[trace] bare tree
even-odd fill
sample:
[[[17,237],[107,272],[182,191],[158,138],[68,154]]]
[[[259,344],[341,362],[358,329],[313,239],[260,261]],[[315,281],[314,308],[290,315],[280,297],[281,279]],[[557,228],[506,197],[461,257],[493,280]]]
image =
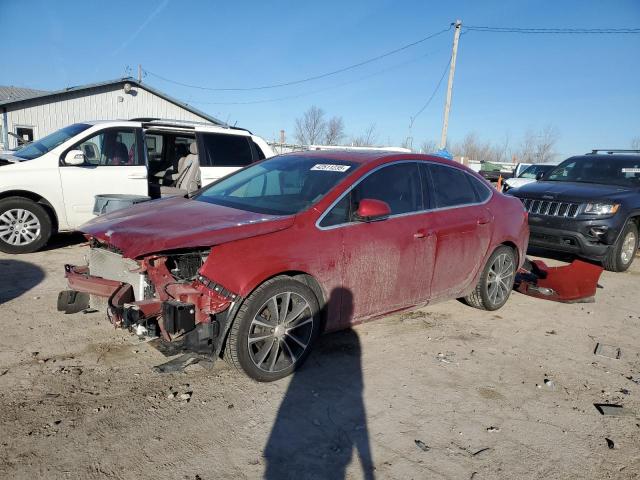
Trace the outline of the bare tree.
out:
[[[345,137],[345,133],[344,124],[342,117],[333,116],[327,123],[326,126],[326,132],[324,138],[324,145],[339,145]]]
[[[539,163],[544,163],[552,161],[556,154],[555,150],[555,146],[559,138],[559,133],[557,127],[548,124],[540,133],[536,147],[536,156]]]
[[[640,150],[640,136],[636,137],[634,137],[631,141],[631,149],[636,150]]]
[[[433,153],[437,152],[439,150],[438,145],[435,141],[431,140],[426,140],[424,141],[423,141],[420,147],[420,153],[426,154]]]
[[[297,142],[304,145],[315,144],[322,142],[325,137],[327,125],[324,119],[324,111],[316,106],[312,106],[304,113],[302,118],[296,118],[295,123],[296,128],[295,137]]]
[[[376,127],[375,123],[371,123],[367,128],[363,134],[352,138],[351,142],[353,146],[374,146],[377,138]]]

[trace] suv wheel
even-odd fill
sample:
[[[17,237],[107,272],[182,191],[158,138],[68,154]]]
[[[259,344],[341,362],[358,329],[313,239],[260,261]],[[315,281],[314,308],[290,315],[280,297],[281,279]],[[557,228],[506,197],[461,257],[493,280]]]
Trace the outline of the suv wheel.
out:
[[[287,376],[300,367],[308,355],[320,331],[320,321],[318,300],[312,290],[305,285],[288,277],[277,277],[264,283],[249,296],[240,308],[229,333],[224,354],[228,362],[255,380],[264,382],[277,380]]]
[[[0,251],[13,254],[30,253],[38,250],[46,244],[52,233],[52,223],[49,215],[43,206],[29,199],[21,197],[8,197],[0,201]]]
[[[492,254],[489,258],[482,272],[477,285],[473,292],[468,296],[464,298],[465,302],[470,306],[480,309],[492,311],[501,308],[507,301],[512,290],[515,278],[516,268],[516,257],[513,249],[506,246],[499,246]]]
[[[603,265],[606,270],[616,272],[622,272],[627,270],[633,262],[638,246],[638,228],[633,221],[629,221],[624,228],[616,243],[610,247],[606,256],[603,261]]]

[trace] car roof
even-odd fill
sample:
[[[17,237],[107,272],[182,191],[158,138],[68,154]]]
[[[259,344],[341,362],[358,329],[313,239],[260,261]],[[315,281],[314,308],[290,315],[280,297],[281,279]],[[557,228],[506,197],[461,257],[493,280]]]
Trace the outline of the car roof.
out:
[[[640,160],[640,154],[606,154],[588,153],[588,154],[572,156],[566,160],[579,159],[587,159],[598,158],[617,161]]]
[[[346,150],[317,150],[313,151],[305,151],[286,153],[285,156],[294,156],[332,160],[338,160],[354,162],[360,164],[381,163],[384,161],[398,161],[407,160],[430,161],[460,167],[465,167],[461,163],[446,159],[435,155],[431,155],[412,153],[401,153],[389,151],[373,150],[360,151]]]

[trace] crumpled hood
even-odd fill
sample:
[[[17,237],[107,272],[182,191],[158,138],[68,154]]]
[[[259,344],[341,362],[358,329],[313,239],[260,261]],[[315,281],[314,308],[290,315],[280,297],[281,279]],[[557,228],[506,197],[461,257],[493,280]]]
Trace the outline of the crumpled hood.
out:
[[[250,212],[180,197],[172,197],[143,203],[95,218],[81,226],[79,230],[119,249],[125,257],[132,258],[169,250],[210,246],[282,230],[293,224],[294,216],[276,216]]]

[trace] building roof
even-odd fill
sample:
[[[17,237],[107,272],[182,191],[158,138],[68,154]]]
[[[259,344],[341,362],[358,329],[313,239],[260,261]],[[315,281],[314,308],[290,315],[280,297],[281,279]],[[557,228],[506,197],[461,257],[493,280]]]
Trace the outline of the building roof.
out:
[[[9,86],[4,86],[0,85],[0,103],[5,103],[26,98],[37,96],[48,93],[43,90],[39,90],[21,87]]]
[[[145,83],[144,84],[131,77],[123,77],[123,78],[90,84],[70,87],[55,91],[45,91],[16,87],[0,87],[0,107],[23,102],[50,97],[63,95],[106,86],[118,85],[128,83],[139,88],[142,88],[155,95],[186,110],[207,120],[216,125],[226,126],[226,123],[206,113],[201,111],[186,103],[176,99],[156,89]],[[8,91],[16,91],[23,92],[23,95],[18,97],[13,96],[3,95],[4,89],[8,89]]]

